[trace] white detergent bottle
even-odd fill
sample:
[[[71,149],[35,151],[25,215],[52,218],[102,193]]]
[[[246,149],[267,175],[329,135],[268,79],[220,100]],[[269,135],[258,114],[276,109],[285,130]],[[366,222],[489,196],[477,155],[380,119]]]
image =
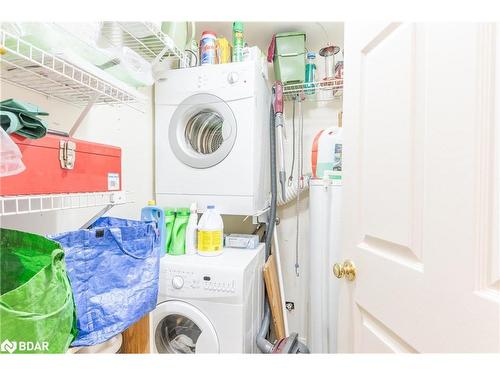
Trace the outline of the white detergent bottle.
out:
[[[202,256],[215,256],[220,255],[223,251],[223,221],[221,216],[216,209],[214,205],[208,205],[206,210],[203,214],[198,224],[198,245],[197,243],[198,254]]]
[[[197,234],[198,220],[197,207],[196,203],[192,203],[190,207],[190,214],[185,234],[186,237],[185,242],[186,245],[185,250],[185,255],[192,255],[197,253]]]

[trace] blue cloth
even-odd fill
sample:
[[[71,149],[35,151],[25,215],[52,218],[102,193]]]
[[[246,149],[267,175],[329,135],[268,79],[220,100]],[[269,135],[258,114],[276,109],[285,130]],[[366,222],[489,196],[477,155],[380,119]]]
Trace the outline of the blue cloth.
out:
[[[68,275],[71,283],[76,306],[78,335],[70,346],[89,346],[104,342],[123,331],[155,308],[157,302],[160,252],[161,248],[159,232],[156,223],[105,217],[97,220],[90,228],[49,236],[53,240],[59,242],[64,249]]]

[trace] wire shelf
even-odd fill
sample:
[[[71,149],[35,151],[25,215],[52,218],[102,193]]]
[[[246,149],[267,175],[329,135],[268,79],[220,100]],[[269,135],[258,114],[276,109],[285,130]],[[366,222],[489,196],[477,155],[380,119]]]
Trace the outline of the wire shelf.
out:
[[[112,46],[126,46],[135,51],[148,61],[151,62],[156,59],[160,60],[166,56],[174,56],[179,59],[181,67],[188,67],[188,59],[184,51],[178,48],[170,37],[159,29],[158,26],[150,22],[104,22],[101,27],[101,35],[105,36],[108,43]]]
[[[77,193],[59,194],[35,195],[4,196],[0,196],[0,216],[4,216],[52,211],[70,209],[123,204],[127,203],[127,197],[125,191],[116,191],[112,192]]]
[[[302,100],[314,101],[318,101],[341,100],[343,93],[343,79],[334,79],[330,78],[320,81],[307,83],[285,84],[283,87],[283,93],[285,100],[294,100],[298,98]]]
[[[40,49],[16,36],[0,28],[0,78],[8,82],[57,99],[67,103],[85,105],[97,95],[96,103],[103,104],[123,103],[134,107],[134,103],[140,103],[144,100],[141,94],[132,90],[124,90],[91,74],[68,62]]]

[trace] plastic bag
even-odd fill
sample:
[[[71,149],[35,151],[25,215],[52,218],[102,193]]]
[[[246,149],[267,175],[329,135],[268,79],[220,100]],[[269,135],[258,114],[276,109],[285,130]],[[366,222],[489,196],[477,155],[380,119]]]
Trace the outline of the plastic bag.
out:
[[[25,166],[22,161],[22,154],[18,147],[12,140],[8,134],[0,127],[0,177],[12,176],[20,173],[25,170]]]
[[[117,64],[113,64],[108,67],[105,67],[105,71],[121,81],[135,87],[151,86],[154,82],[151,65],[141,56],[133,50],[127,47],[112,47],[105,50],[107,52],[113,57],[113,61]]]
[[[157,300],[160,250],[160,238],[156,224],[138,221],[105,217],[97,220],[90,229],[86,229],[49,236],[61,244],[65,251],[67,268],[76,301],[78,336],[71,346],[88,346],[100,344],[123,331],[155,308]]]
[[[38,235],[0,228],[0,353],[65,353],[76,335],[76,320],[74,303],[71,287],[66,273],[64,261],[64,252],[57,243]]]

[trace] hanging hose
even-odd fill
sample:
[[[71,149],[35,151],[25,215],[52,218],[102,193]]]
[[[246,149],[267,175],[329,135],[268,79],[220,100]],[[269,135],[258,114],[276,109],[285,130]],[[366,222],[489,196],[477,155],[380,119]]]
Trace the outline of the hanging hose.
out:
[[[304,181],[304,187],[303,189],[299,189],[298,184],[292,184],[292,186],[287,186],[285,190],[285,196],[283,197],[280,195],[278,196],[277,201],[278,206],[282,206],[287,204],[290,202],[294,201],[299,193],[302,194],[306,191],[308,190],[309,186],[309,181],[308,181],[310,177],[306,176],[304,176],[305,180]]]
[[[265,259],[267,260],[271,252],[271,248],[276,218],[277,192],[276,158],[276,140],[275,121],[273,105],[271,103],[270,110],[270,160],[271,194],[271,203],[268,221],[268,227],[266,228],[265,247]],[[264,308],[264,315],[256,340],[257,347],[261,350],[262,353],[271,353],[274,347],[266,338],[271,322],[271,313],[268,300],[267,291],[266,293]]]
[[[286,186],[282,186],[282,190],[281,194],[277,198],[277,202],[278,206],[283,206],[295,200],[301,194],[308,189],[309,185],[309,176],[302,176],[303,180],[301,182],[301,175],[296,176],[298,180],[296,185],[293,182],[293,176],[296,159],[296,154],[300,151],[296,149],[296,143],[300,143],[300,139],[303,138],[303,129],[301,134],[300,130],[298,137],[296,135],[295,119],[296,109],[296,104],[297,98],[294,98],[293,102],[292,113],[292,162],[290,170],[290,175],[288,178],[288,182]],[[301,108],[300,111],[301,120],[303,123],[303,116]],[[296,142],[296,137],[299,138],[299,142]],[[302,99],[298,98],[299,102]],[[303,186],[299,187],[301,183]]]

